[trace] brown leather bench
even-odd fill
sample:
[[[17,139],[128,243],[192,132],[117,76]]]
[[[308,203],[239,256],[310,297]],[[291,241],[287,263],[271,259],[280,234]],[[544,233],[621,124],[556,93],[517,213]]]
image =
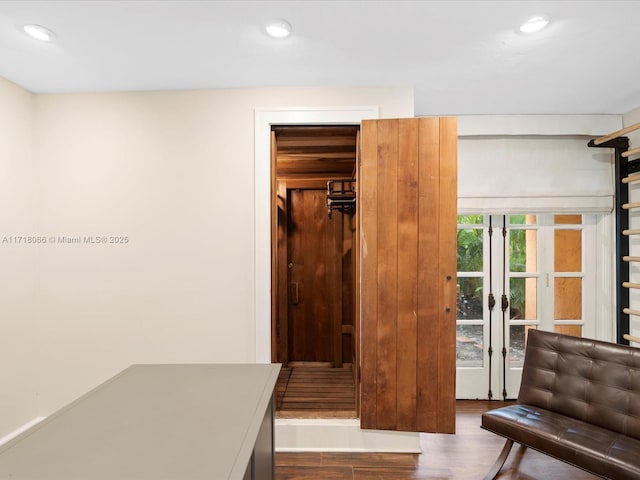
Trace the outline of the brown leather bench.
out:
[[[619,480],[628,479],[640,479],[640,349],[611,343],[534,330],[529,330],[521,387],[516,404],[488,411],[482,417],[482,427],[508,439],[501,453],[484,480],[495,478],[502,467],[514,442],[546,454],[603,478]]]

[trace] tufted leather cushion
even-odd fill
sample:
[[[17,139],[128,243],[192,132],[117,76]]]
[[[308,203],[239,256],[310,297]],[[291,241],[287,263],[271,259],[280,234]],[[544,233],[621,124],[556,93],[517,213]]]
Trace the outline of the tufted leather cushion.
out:
[[[535,330],[529,330],[522,380],[517,403],[538,407],[614,431],[640,440],[640,349],[604,342]]]
[[[640,478],[640,440],[635,439],[558,413],[527,405],[516,404],[506,407],[495,409],[485,413],[482,419],[482,425],[485,429],[504,436],[529,447],[606,478],[619,480]]]

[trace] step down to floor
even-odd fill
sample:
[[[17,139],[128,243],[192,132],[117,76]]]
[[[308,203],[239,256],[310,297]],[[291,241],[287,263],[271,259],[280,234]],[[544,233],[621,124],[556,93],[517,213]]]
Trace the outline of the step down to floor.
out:
[[[421,453],[419,433],[372,430],[361,430],[359,419],[292,419],[276,418],[275,423],[275,445],[276,451],[283,452],[321,451],[332,452],[376,452]]]

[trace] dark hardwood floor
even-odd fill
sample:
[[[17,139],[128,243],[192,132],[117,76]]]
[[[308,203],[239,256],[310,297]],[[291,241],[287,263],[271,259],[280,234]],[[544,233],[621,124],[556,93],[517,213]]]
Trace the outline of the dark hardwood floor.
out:
[[[313,479],[332,480],[433,480],[437,479],[478,480],[482,479],[501,451],[504,441],[501,437],[480,429],[480,416],[483,411],[505,405],[501,402],[457,401],[456,435],[421,434],[422,454],[338,453],[276,453],[276,480],[309,480]],[[599,478],[534,451],[514,445],[501,474],[497,478],[501,480],[591,480]]]

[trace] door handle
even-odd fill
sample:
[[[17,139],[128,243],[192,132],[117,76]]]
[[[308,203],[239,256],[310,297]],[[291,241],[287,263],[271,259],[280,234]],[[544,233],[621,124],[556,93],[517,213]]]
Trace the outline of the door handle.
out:
[[[298,305],[299,303],[299,290],[297,281],[289,284],[289,299],[291,304],[294,305]]]

